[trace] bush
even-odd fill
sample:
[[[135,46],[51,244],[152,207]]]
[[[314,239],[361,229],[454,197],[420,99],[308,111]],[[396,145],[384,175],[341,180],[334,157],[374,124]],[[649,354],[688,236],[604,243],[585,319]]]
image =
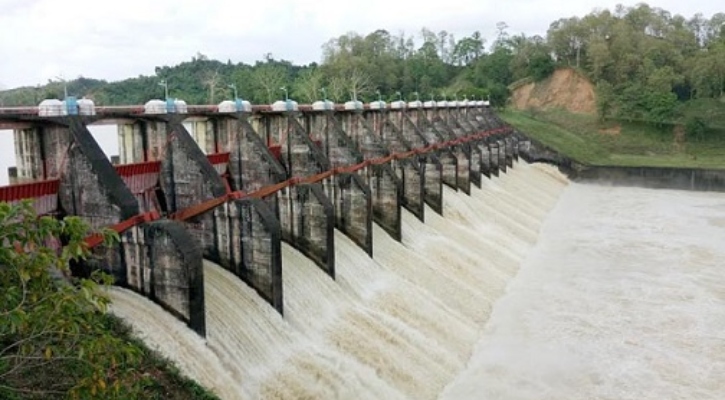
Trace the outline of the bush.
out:
[[[707,129],[707,125],[705,121],[699,117],[695,116],[693,117],[689,117],[685,122],[685,132],[688,138],[691,138],[697,141],[703,140],[705,136]]]
[[[91,253],[84,240],[89,234],[89,228],[80,218],[70,217],[60,220],[50,217],[37,217],[30,201],[17,204],[0,203],[0,337],[0,398],[45,398],[59,396],[77,398],[125,398],[133,381],[133,369],[129,367],[141,356],[139,348],[114,335],[106,326],[104,316],[109,299],[102,294],[102,287],[112,284],[110,275],[94,272],[89,279],[77,279],[70,277],[69,262],[84,260]],[[115,233],[104,231],[105,244],[110,244],[119,239]]]

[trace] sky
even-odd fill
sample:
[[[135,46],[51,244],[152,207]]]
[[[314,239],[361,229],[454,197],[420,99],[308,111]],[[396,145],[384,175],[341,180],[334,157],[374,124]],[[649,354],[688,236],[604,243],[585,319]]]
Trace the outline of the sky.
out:
[[[633,7],[637,2],[590,0],[505,0],[405,1],[377,0],[355,1],[325,0],[304,1],[300,0],[253,1],[231,0],[133,0],[117,1],[81,0],[0,0],[0,89],[41,84],[58,77],[69,79],[81,76],[110,80],[117,80],[140,75],[153,75],[156,66],[172,65],[189,60],[198,53],[224,61],[253,63],[265,54],[303,64],[320,61],[323,42],[351,31],[365,34],[381,28],[397,34],[417,35],[423,27],[436,31],[445,30],[460,38],[478,30],[490,44],[495,34],[497,21],[506,22],[509,34],[544,35],[550,23],[562,17],[583,16],[596,9],[613,9],[618,3]],[[659,0],[645,3],[689,18],[699,11],[707,17],[725,9],[720,2],[709,0]],[[7,166],[14,164],[12,133],[0,130],[0,185],[7,182]],[[112,151],[115,138],[104,140]]]

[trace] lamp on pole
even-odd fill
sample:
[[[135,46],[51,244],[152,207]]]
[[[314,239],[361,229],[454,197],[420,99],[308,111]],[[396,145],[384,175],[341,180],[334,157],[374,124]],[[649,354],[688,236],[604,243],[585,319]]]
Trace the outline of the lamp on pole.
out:
[[[166,80],[164,79],[163,79],[157,84],[160,86],[164,87],[164,91],[165,99],[167,99],[169,98],[168,89],[168,84]]]
[[[232,84],[234,83],[228,85],[228,87],[233,90],[234,101],[235,100],[239,97],[238,96],[236,84]]]
[[[288,90],[286,87],[281,87],[280,90],[282,90],[285,94],[285,101],[289,101]]]
[[[325,87],[319,89],[323,96],[323,99],[324,107],[326,110],[330,109],[330,106],[327,97],[327,91]]]

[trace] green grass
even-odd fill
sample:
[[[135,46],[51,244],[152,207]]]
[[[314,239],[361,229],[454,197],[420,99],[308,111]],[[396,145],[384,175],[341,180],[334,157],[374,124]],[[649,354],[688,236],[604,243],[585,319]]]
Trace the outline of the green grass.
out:
[[[725,168],[725,129],[711,128],[704,137],[697,140],[689,138],[679,143],[675,140],[675,125],[668,125],[660,127],[641,122],[599,121],[596,116],[576,114],[558,110],[527,112],[511,110],[500,111],[501,118],[531,137],[567,156],[582,163],[594,165],[720,168]]]

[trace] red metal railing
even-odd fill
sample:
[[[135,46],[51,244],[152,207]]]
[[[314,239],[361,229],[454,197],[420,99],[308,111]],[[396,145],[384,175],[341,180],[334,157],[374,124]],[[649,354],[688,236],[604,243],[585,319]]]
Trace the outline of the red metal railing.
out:
[[[24,199],[32,199],[34,207],[39,215],[44,215],[54,213],[57,209],[58,201],[59,179],[18,184],[0,187],[0,201],[14,203]]]

